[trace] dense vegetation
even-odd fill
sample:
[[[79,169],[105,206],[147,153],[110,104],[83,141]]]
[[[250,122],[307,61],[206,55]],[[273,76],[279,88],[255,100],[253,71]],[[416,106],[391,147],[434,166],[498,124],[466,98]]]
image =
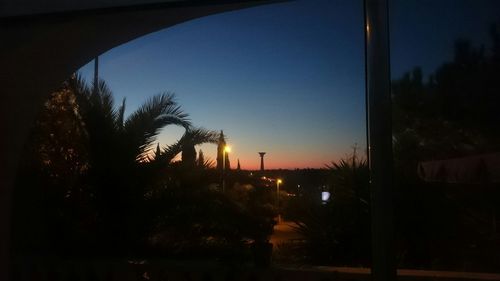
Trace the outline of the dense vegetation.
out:
[[[368,167],[365,160],[358,159],[355,152],[350,159],[343,159],[328,166],[327,189],[332,195],[329,201],[321,201],[319,191],[301,194],[297,197],[293,197],[286,202],[285,213],[286,218],[295,222],[295,229],[302,237],[305,243],[295,250],[302,255],[301,260],[294,261],[300,263],[309,263],[325,265],[350,266],[368,266],[370,258],[370,230]]]
[[[184,257],[244,258],[247,241],[266,240],[272,230],[274,212],[257,212],[254,206],[238,200],[230,200],[229,195],[217,191],[220,174],[210,167],[210,160],[196,154],[195,146],[202,143],[216,143],[219,136],[213,131],[193,127],[187,115],[175,101],[173,94],[161,94],[151,98],[125,119],[125,100],[116,108],[111,92],[103,81],[91,86],[76,76],[64,83],[60,90],[52,94],[42,110],[27,145],[16,188],[14,228],[14,253],[21,255],[133,257],[141,256]],[[186,133],[175,143],[154,149],[158,132],[168,125],[183,126]],[[177,155],[181,155],[181,161],[174,160]]]
[[[399,266],[450,269],[497,271],[499,267],[499,234],[494,227],[498,212],[496,207],[500,201],[497,183],[473,184],[425,183],[417,176],[417,164],[421,161],[437,160],[498,152],[500,148],[500,137],[498,108],[500,104],[500,36],[497,25],[492,25],[490,29],[491,47],[482,46],[475,48],[468,40],[456,40],[453,61],[444,63],[426,80],[420,68],[416,68],[393,83],[393,107],[396,196],[396,213],[399,242]]]
[[[407,268],[416,268],[479,271],[498,271],[500,258],[500,235],[497,230],[500,199],[499,183],[470,184],[432,183],[424,182],[417,174],[418,162],[498,152],[500,148],[500,116],[497,111],[500,104],[500,35],[494,24],[490,29],[491,47],[474,48],[468,40],[456,40],[453,61],[444,63],[426,80],[419,67],[392,82],[394,168],[397,266]],[[351,158],[342,160],[329,166],[331,179],[328,186],[333,198],[325,204],[320,204],[318,192],[289,200],[285,209],[286,216],[295,221],[305,243],[281,247],[283,260],[299,263],[370,266],[370,246],[368,169],[365,162],[356,160],[355,153]],[[299,258],[288,258],[294,251]]]
[[[86,256],[215,258],[233,262],[248,259],[249,253],[248,241],[265,244],[271,234],[277,210],[296,223],[296,230],[303,238],[286,253],[288,259],[301,263],[370,266],[370,228],[369,171],[367,163],[354,152],[352,157],[327,165],[325,169],[292,171],[280,170],[268,171],[268,176],[284,178],[283,193],[278,195],[282,206],[276,206],[275,183],[262,183],[258,174],[253,176],[238,170],[227,173],[227,193],[220,192],[220,171],[201,152],[197,153],[195,146],[202,143],[217,143],[221,136],[212,131],[194,127],[172,94],[156,95],[125,119],[125,101],[116,108],[111,93],[104,82],[90,86],[77,77],[72,77],[46,102],[34,127],[19,173],[14,208],[14,253],[24,255]],[[419,67],[393,82],[393,141],[395,168],[395,203],[398,267],[495,271],[500,267],[500,236],[496,228],[500,195],[498,184],[486,183],[478,185],[439,183],[425,183],[417,174],[418,162],[495,152],[500,149],[500,116],[497,111],[500,101],[500,35],[495,25],[490,30],[492,43],[490,48],[474,48],[470,42],[463,40],[456,41],[453,61],[444,63],[426,80]],[[159,131],[169,125],[183,126],[186,133],[175,143],[154,149]],[[333,194],[329,202],[320,202],[318,192],[329,190]],[[288,191],[296,196],[286,197]]]

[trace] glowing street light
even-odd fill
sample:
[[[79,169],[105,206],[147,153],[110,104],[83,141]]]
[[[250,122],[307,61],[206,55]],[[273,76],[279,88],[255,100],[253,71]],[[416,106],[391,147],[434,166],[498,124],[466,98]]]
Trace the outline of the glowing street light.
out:
[[[276,198],[278,213],[278,225],[281,221],[280,211],[279,206],[280,208],[279,203],[279,199],[280,185],[282,182],[281,178],[276,180],[277,188],[277,192],[276,196],[277,200]]]
[[[223,162],[222,169],[222,191],[224,194],[225,190],[225,175],[226,165],[225,161],[227,152],[228,154],[231,150],[231,148],[230,147],[226,145],[223,150],[223,159],[222,164]]]

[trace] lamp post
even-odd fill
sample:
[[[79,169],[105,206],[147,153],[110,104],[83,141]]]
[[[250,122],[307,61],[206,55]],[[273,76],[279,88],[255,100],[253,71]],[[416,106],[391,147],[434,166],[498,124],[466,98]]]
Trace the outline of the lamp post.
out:
[[[222,192],[225,193],[225,175],[226,169],[225,162],[226,154],[230,152],[231,150],[232,149],[228,146],[225,146],[223,150],[223,159],[222,164],[223,162],[222,169]]]
[[[281,219],[279,205],[279,199],[280,185],[282,182],[282,180],[281,179],[277,179],[276,183],[277,185],[277,191],[276,198],[278,213],[278,224],[281,223]]]

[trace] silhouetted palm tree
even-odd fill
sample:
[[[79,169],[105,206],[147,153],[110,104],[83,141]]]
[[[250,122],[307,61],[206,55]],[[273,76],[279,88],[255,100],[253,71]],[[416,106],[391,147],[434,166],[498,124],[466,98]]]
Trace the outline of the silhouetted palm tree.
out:
[[[80,113],[89,133],[94,141],[99,141],[100,145],[95,147],[98,150],[104,150],[108,153],[111,148],[103,145],[108,144],[120,150],[122,157],[132,161],[144,161],[161,129],[169,125],[177,125],[182,126],[188,129],[191,124],[188,118],[188,114],[184,113],[177,104],[172,93],[162,93],[151,98],[134,112],[126,119],[124,118],[125,106],[125,98],[119,107],[115,108],[114,101],[112,93],[103,80],[100,81],[96,91],[92,91],[81,78],[77,77],[71,81],[73,81],[75,92],[77,99]],[[119,148],[117,145],[124,146]]]
[[[125,119],[125,98],[119,107],[115,107],[114,100],[111,92],[104,82],[100,81],[97,87],[90,88],[80,77],[74,77],[70,82],[70,86],[76,97],[79,113],[85,126],[88,138],[88,146],[89,168],[86,177],[86,183],[93,187],[98,211],[97,218],[99,231],[105,242],[114,251],[123,247],[123,243],[136,243],[144,233],[146,225],[140,213],[144,211],[144,198],[152,173],[148,172],[149,166],[145,165],[154,142],[162,128],[169,125],[184,126],[187,131],[191,124],[187,114],[182,111],[175,101],[173,93],[162,93],[151,98],[134,112]],[[127,233],[116,238],[116,233]]]

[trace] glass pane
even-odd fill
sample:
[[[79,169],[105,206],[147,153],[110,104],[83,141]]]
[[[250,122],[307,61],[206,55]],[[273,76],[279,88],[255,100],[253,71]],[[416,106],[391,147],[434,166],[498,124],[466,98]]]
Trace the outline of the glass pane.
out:
[[[368,169],[366,161],[363,1],[292,1],[215,15],[190,21],[145,36],[110,50],[84,66],[61,86],[44,105],[29,142],[18,186],[15,227],[17,256],[32,255],[95,259],[104,257],[131,261],[163,259],[180,261],[267,266],[293,265],[370,266],[370,234]],[[23,200],[29,189],[29,200]]]
[[[391,53],[393,88],[393,125],[396,196],[396,222],[398,253],[399,268],[443,270],[475,272],[498,272],[500,268],[499,233],[497,229],[499,194],[498,164],[500,160],[499,127],[500,116],[497,109],[500,102],[498,77],[500,73],[500,23],[499,18],[500,6],[498,1],[390,1]]]

